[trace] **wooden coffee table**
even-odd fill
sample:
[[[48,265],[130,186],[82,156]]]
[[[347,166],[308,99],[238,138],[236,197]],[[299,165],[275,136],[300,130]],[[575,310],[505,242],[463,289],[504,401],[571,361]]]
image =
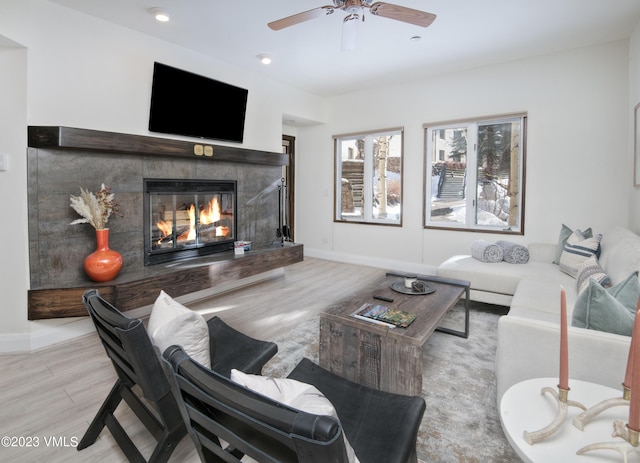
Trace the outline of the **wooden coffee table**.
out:
[[[387,273],[386,277],[353,297],[329,308],[320,315],[320,327],[319,361],[321,366],[345,378],[363,385],[386,391],[408,395],[422,395],[423,345],[435,330],[467,338],[469,333],[469,295],[470,285],[469,281],[448,279],[433,276],[419,275],[418,279],[423,280],[435,289],[434,293],[423,295],[407,295],[395,291],[390,287],[395,281],[403,280],[405,273]],[[406,328],[391,328],[352,317],[352,313],[366,302],[417,314],[417,319]],[[465,295],[465,326],[463,331],[437,327],[450,309]],[[392,302],[376,299],[374,295],[393,300]]]

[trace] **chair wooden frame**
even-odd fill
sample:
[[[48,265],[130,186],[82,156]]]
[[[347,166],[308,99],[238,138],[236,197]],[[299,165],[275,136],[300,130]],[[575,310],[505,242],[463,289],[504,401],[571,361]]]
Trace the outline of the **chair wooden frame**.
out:
[[[153,346],[141,321],[127,317],[112,305],[100,297],[97,290],[93,289],[84,292],[83,301],[95,326],[107,355],[111,360],[118,376],[117,380],[76,449],[81,450],[93,444],[106,426],[130,462],[146,462],[144,458],[114,415],[116,409],[123,399],[158,442],[148,462],[166,462],[177,445],[187,432],[179,406],[171,392],[171,387],[160,361],[159,352]],[[245,335],[229,326],[216,316],[207,321],[213,370],[219,374],[228,376],[232,367],[254,374],[260,373],[263,366],[277,351],[277,345],[271,342],[261,341]],[[135,385],[139,386],[144,402],[132,389]],[[151,403],[151,408],[144,403]]]
[[[105,426],[109,429],[114,438],[130,462],[147,462],[113,413],[123,399],[158,442],[148,461],[153,462],[166,462],[179,442],[186,434],[185,426],[156,352],[153,347],[142,322],[125,316],[113,306],[100,297],[97,290],[92,289],[84,292],[83,301],[93,321],[107,355],[111,360],[118,377],[112,389],[77,446],[77,450],[81,450],[93,444]],[[151,411],[132,389],[135,385],[139,386],[145,399],[154,407]]]

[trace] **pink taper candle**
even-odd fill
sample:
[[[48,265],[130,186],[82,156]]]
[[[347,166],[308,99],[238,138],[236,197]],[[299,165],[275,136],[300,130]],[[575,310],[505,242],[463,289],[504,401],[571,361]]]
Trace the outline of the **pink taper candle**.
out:
[[[632,336],[629,349],[628,358],[623,386],[630,390],[632,382],[634,351],[634,339]],[[640,304],[640,298],[639,301]],[[637,317],[637,311],[636,314]]]
[[[561,331],[560,352],[560,363],[559,382],[558,386],[560,389],[567,390],[569,389],[568,380],[568,355],[567,322],[566,295],[565,288],[561,288],[561,314],[560,327]]]
[[[623,384],[624,387],[630,390],[631,386],[633,370],[634,354],[634,337],[632,336],[630,344],[628,357],[626,369],[625,376]],[[636,317],[640,309],[640,297],[638,300],[636,311]]]
[[[628,426],[631,430],[640,431],[640,367],[638,367],[638,362],[640,359],[640,318],[636,312],[632,336],[633,353],[631,383],[631,391],[629,415]],[[640,307],[640,299],[639,301],[639,309]]]

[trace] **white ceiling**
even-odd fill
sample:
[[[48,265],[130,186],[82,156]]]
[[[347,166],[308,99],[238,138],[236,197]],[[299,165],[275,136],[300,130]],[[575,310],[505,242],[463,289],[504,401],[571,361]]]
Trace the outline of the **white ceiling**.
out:
[[[333,96],[386,83],[415,80],[421,77],[627,38],[640,20],[640,0],[393,0],[396,4],[437,14],[437,19],[430,27],[424,28],[368,14],[360,26],[358,46],[355,51],[342,52],[340,46],[342,21],[346,13],[341,11],[278,31],[267,28],[267,22],[324,5],[332,5],[332,0],[249,0],[51,0],[51,1],[198,51],[252,72],[260,73],[321,96]],[[172,15],[169,23],[157,23],[148,10],[152,7],[161,7]],[[269,54],[274,62],[269,66],[260,65],[256,57],[260,54]],[[420,41],[409,40],[415,35],[422,36]]]

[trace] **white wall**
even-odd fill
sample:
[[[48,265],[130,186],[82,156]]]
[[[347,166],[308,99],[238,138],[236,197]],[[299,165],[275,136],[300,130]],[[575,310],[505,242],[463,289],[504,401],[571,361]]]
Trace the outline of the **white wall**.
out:
[[[273,82],[208,57],[41,0],[2,0],[0,23],[0,154],[8,153],[10,169],[0,173],[0,239],[2,255],[0,262],[0,351],[35,348],[92,329],[85,320],[27,322],[28,263],[26,194],[26,125],[63,125],[146,135],[152,64],[160,61],[250,89],[244,148],[280,151],[283,113],[305,121],[321,121],[324,125],[283,129],[296,136],[296,236],[308,253],[385,266],[419,270],[439,263],[451,254],[466,252],[472,240],[482,235],[422,229],[423,123],[525,110],[529,112],[529,132],[525,236],[513,238],[524,242],[555,239],[561,222],[576,227],[591,225],[599,231],[614,223],[640,226],[636,211],[640,202],[640,191],[629,188],[629,88],[640,100],[640,31],[633,35],[630,56],[626,41],[433,78],[409,85],[395,86],[325,100]],[[333,157],[332,134],[405,125],[404,227],[398,228],[333,223]],[[11,227],[4,226],[11,216]]]
[[[481,238],[496,240],[505,236],[423,229],[423,123],[524,111],[528,112],[528,141],[525,207],[525,236],[506,237],[517,242],[555,241],[562,222],[576,228],[591,226],[602,232],[614,224],[628,225],[628,42],[617,42],[599,46],[538,57],[431,78],[409,85],[394,86],[343,96],[331,101],[328,124],[299,130],[298,139],[297,239],[304,243],[308,254],[344,260],[417,270],[432,268],[453,254],[467,253],[472,240]],[[332,135],[394,126],[405,126],[404,224],[402,228],[338,223],[333,223],[333,158]]]
[[[24,349],[29,347],[21,333],[27,333],[29,329],[27,318],[27,287],[29,279],[28,264],[27,206],[26,195],[26,144],[27,134],[25,129],[27,117],[26,107],[27,97],[27,50],[13,45],[3,46],[6,41],[0,41],[0,100],[2,108],[0,112],[0,155],[8,161],[7,171],[0,171],[0,256],[0,312],[2,319],[0,331],[15,334],[5,340],[19,349]]]
[[[629,68],[629,103],[628,112],[630,116],[628,125],[629,129],[629,159],[628,164],[629,168],[629,172],[633,172],[634,166],[634,120],[633,115],[634,107],[640,103],[640,22],[636,27],[630,39]],[[630,186],[629,201],[629,218],[630,226],[635,232],[640,232],[640,186],[636,187]],[[630,179],[631,185],[634,179]],[[640,138],[637,142],[640,143]]]
[[[27,322],[28,266],[26,152],[27,125],[58,125],[155,136],[147,131],[153,62],[158,61],[249,89],[244,148],[281,152],[282,114],[309,120],[326,120],[326,103],[317,97],[277,83],[211,58],[42,0],[2,0],[0,20],[0,152],[9,154],[10,170],[0,173],[0,239],[2,254],[0,261],[0,314],[0,351],[34,349],[93,329],[86,319],[70,319]],[[100,173],[87,172],[89,177]]]

